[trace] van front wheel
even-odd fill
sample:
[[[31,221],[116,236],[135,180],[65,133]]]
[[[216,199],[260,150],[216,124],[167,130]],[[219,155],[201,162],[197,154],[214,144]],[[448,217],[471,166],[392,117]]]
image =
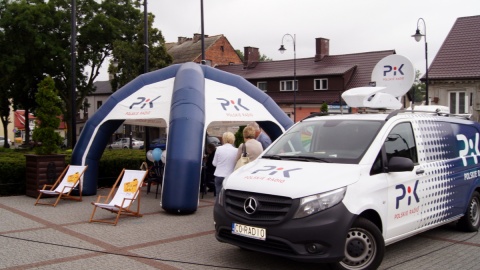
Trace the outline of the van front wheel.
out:
[[[385,248],[383,237],[377,226],[365,218],[359,217],[354,223],[352,227],[347,234],[345,248],[345,258],[341,261],[331,265],[333,269],[351,270],[356,269],[356,270],[377,269],[380,265],[383,259]]]
[[[472,195],[471,200],[470,198],[469,204],[463,217],[458,221],[457,226],[460,230],[468,232],[473,232],[478,231],[478,230],[480,226],[480,195],[476,190]]]

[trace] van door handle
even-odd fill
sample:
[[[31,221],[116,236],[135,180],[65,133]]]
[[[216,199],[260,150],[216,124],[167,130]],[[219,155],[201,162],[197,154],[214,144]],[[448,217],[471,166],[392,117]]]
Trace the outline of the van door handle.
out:
[[[417,175],[424,174],[425,170],[424,172],[424,169],[418,169],[416,172]]]

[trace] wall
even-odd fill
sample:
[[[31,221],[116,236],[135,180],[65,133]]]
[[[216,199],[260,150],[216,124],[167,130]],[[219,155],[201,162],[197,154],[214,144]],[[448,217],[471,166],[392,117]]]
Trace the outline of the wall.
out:
[[[431,105],[438,105],[449,106],[449,91],[466,91],[469,98],[471,93],[473,93],[473,101],[469,100],[469,104],[471,101],[472,107],[468,109],[471,114],[472,112],[472,120],[476,121],[480,121],[480,81],[470,81],[430,81],[429,88],[429,97]],[[435,103],[434,100],[438,100],[438,103]]]
[[[214,44],[206,49],[205,54],[205,58],[212,61],[212,67],[215,67],[217,65],[228,65],[231,63],[238,64],[242,63],[240,59],[236,53],[234,48],[231,45],[226,38],[222,36],[222,37],[217,40]],[[201,56],[200,56],[195,62],[201,62]],[[221,47],[223,46],[223,52]]]

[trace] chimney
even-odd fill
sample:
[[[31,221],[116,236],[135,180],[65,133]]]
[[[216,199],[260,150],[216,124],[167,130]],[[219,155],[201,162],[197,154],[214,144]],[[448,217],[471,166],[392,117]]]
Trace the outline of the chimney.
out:
[[[329,39],[321,38],[316,38],[316,48],[315,61],[319,61],[323,59],[324,57],[329,55]]]
[[[194,33],[193,39],[193,43],[195,43],[201,39],[202,35],[198,33]],[[208,35],[204,35],[204,38],[208,38]]]
[[[183,43],[188,40],[186,37],[178,37],[178,45],[182,44]]]
[[[260,57],[259,53],[259,49],[254,47],[244,47],[244,59],[243,63],[244,65],[244,69],[252,68],[256,66],[256,65],[259,61]]]

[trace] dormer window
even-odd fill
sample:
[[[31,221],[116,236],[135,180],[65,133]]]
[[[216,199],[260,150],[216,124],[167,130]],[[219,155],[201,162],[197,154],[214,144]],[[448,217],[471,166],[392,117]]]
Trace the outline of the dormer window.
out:
[[[314,90],[328,90],[328,79],[315,79],[314,82]]]

